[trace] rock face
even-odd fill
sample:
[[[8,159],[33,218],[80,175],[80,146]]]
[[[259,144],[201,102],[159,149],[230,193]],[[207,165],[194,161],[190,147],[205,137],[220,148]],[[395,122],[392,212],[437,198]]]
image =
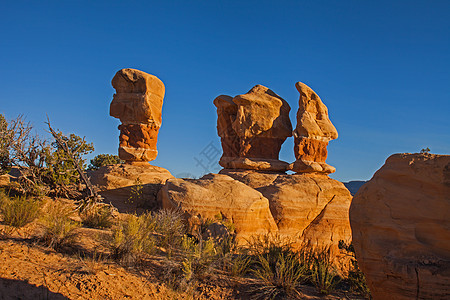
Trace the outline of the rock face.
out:
[[[181,209],[187,217],[190,223],[196,223],[191,220],[199,217],[204,220],[209,219],[214,220],[217,215],[232,222],[236,228],[238,241],[242,243],[247,238],[254,234],[274,233],[278,230],[270,212],[269,206],[269,202],[261,193],[226,175],[209,174],[198,180],[184,179],[169,179],[166,184],[160,191],[158,195],[159,200],[162,204],[163,208],[172,209]]]
[[[122,123],[119,127],[120,133],[119,157],[127,162],[136,161],[140,161],[147,162],[155,159],[157,155],[157,148],[156,148],[158,132],[162,121],[161,114],[163,101],[165,90],[164,84],[157,77],[135,69],[123,69],[118,71],[112,80],[112,84],[116,91],[110,106],[110,115],[120,119]]]
[[[372,179],[359,190],[353,200],[350,211],[350,218],[353,235],[353,241],[359,265],[365,274],[374,299],[450,299],[450,155],[414,154],[395,154],[388,158],[384,166],[376,172]]]
[[[218,214],[234,222],[239,239],[244,240],[252,235],[266,233],[279,233],[281,237],[289,239],[299,246],[304,243],[308,243],[313,246],[330,246],[336,249],[340,239],[347,242],[351,241],[351,232],[348,218],[348,212],[351,200],[351,196],[348,190],[339,182],[329,178],[325,175],[300,174],[296,175],[276,174],[272,172],[250,171],[242,171],[223,169],[219,175],[209,174],[198,180],[169,179],[158,196],[164,208],[180,208],[191,216],[200,216],[204,219],[213,217]]]
[[[158,192],[168,179],[174,178],[169,171],[163,168],[151,165],[147,163],[135,163],[131,164],[120,164],[102,167],[95,171],[90,171],[88,174],[92,183],[100,189],[100,194],[105,198],[106,202],[111,203],[121,212],[133,212],[140,213],[147,209],[155,208],[158,204],[156,198]],[[136,188],[137,184],[142,186],[142,195],[139,199],[133,200],[129,200],[133,188]]]
[[[255,85],[248,93],[234,97],[221,95],[214,100],[218,116],[217,126],[218,134],[221,138],[223,154],[219,164],[225,168],[282,171],[287,170],[288,164],[278,160],[279,151],[286,138],[292,135],[292,127],[289,117],[290,108],[287,102],[271,90],[261,85]]]
[[[296,87],[300,94],[299,103],[299,108],[297,114],[297,124],[294,133],[294,153],[297,160],[289,167],[294,171],[298,173],[303,173],[312,172],[329,174],[335,172],[335,168],[325,163],[327,156],[327,146],[329,141],[338,137],[337,131],[329,119],[327,107],[323,103],[317,94],[309,87],[301,82],[297,82]]]
[[[348,215],[351,199],[351,195],[342,183],[332,179],[325,175],[302,174],[290,175],[247,171],[223,170],[219,173],[225,174],[251,187],[260,192],[269,200],[270,210],[275,221],[280,235],[287,238],[291,238],[298,245],[305,243],[315,246],[333,246],[336,250],[340,239],[350,243],[351,233]]]

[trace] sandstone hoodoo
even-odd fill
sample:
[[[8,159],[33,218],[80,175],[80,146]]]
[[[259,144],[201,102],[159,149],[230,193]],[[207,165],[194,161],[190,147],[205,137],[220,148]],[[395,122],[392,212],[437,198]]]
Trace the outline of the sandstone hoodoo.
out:
[[[297,114],[297,124],[294,133],[294,153],[297,160],[289,166],[294,172],[301,173],[316,172],[328,174],[335,172],[335,168],[325,163],[327,156],[327,150],[328,142],[338,137],[337,131],[331,122],[328,116],[328,110],[319,97],[310,87],[298,81],[295,85],[300,94],[299,103],[299,108]]]
[[[165,90],[164,84],[157,77],[138,70],[126,68],[117,72],[112,80],[112,85],[117,90],[110,105],[110,115],[120,119],[122,123],[119,127],[120,133],[119,156],[126,164],[106,166],[90,173],[91,181],[100,188],[101,194],[107,201],[112,203],[122,212],[141,212],[147,209],[153,208],[157,205],[156,196],[159,190],[166,180],[173,177],[167,169],[151,165],[147,162],[155,159],[158,153],[156,147],[158,132],[162,122],[162,107]],[[132,189],[140,188],[142,196],[139,201],[129,201]]]
[[[279,160],[279,151],[286,138],[292,136],[292,126],[289,117],[290,108],[287,102],[271,90],[261,85],[255,85],[248,93],[240,95],[233,98],[229,96],[221,95],[214,100],[218,116],[217,126],[218,134],[221,138],[223,153],[219,163],[223,168],[238,169],[246,169],[280,171],[284,172],[288,168],[288,163]]]
[[[119,118],[122,123],[119,127],[120,133],[119,157],[128,162],[147,162],[155,159],[157,155],[157,138],[162,119],[161,115],[165,88],[163,83],[157,77],[138,70],[126,68],[118,71],[112,80],[112,85],[117,90],[110,105],[110,115],[116,118]]]
[[[365,275],[374,299],[450,299],[450,155],[416,154],[395,154],[388,158],[382,168],[376,172],[372,179],[359,190],[353,199],[350,210],[350,219],[353,236],[353,241],[358,263]]]

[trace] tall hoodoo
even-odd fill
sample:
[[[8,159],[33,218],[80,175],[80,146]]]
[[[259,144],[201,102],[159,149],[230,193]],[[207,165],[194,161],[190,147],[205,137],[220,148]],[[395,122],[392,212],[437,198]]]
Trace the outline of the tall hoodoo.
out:
[[[297,160],[290,166],[293,171],[300,173],[316,172],[328,174],[335,172],[335,168],[325,163],[327,156],[327,146],[329,141],[337,138],[338,134],[336,129],[331,122],[328,116],[328,109],[317,94],[309,87],[305,83],[297,82],[295,85],[300,94],[299,103],[299,108],[297,114],[297,124],[294,133],[294,153]]]
[[[112,80],[112,86],[117,90],[110,105],[110,115],[121,120],[122,124],[119,126],[120,134],[119,157],[128,162],[147,162],[155,159],[157,155],[157,138],[162,119],[161,117],[162,107],[165,90],[164,84],[157,77],[135,69],[128,68],[118,71]]]
[[[232,169],[246,169],[280,171],[284,172],[287,168],[288,164],[279,160],[278,159],[280,149],[286,138],[292,135],[292,127],[289,117],[290,108],[287,102],[271,90],[261,85],[256,85],[247,93],[233,97],[221,95],[214,100],[218,116],[217,129],[222,143],[223,155],[219,163],[225,168]]]

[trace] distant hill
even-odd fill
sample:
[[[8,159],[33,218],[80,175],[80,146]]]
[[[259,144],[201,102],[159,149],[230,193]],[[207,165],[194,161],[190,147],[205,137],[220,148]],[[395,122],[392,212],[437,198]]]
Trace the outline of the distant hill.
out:
[[[347,182],[343,182],[343,183],[350,192],[352,196],[356,194],[356,193],[362,185],[363,185],[368,181],[351,181]]]

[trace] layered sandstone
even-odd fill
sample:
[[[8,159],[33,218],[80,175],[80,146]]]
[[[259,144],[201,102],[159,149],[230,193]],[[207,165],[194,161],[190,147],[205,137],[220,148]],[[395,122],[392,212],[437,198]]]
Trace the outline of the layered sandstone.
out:
[[[218,215],[234,224],[236,230],[238,242],[242,243],[252,235],[257,234],[275,233],[277,229],[269,208],[269,201],[261,193],[230,177],[225,175],[215,174],[209,174],[198,180],[190,179],[169,179],[159,193],[158,198],[163,208],[172,209],[181,209],[191,224],[197,222],[192,220],[199,218],[204,221],[208,219],[214,220]]]
[[[342,183],[332,179],[325,175],[303,174],[288,175],[250,171],[224,170],[220,171],[260,192],[269,200],[270,210],[281,236],[291,239],[297,245],[309,244],[315,247],[332,247],[337,250],[339,241],[343,240],[347,243],[351,241],[351,234],[348,213],[352,197],[349,192]]]
[[[353,242],[359,264],[365,275],[374,299],[450,299],[450,155],[414,154],[395,154],[387,159],[383,167],[375,173],[372,179],[361,188],[354,197],[350,210],[350,219],[353,235]]]
[[[147,209],[152,209],[158,206],[156,198],[158,192],[168,179],[174,178],[169,171],[161,167],[153,166],[148,163],[133,163],[131,164],[121,164],[106,166],[102,167],[95,171],[89,171],[88,175],[92,183],[99,188],[101,196],[105,198],[105,202],[112,203],[121,212],[135,212],[140,213]],[[141,196],[136,199],[130,199],[132,192],[137,186],[141,188]]]
[[[128,68],[118,71],[112,80],[112,84],[116,91],[110,106],[110,115],[114,117],[119,118],[122,124],[119,127],[120,133],[119,142],[119,157],[127,162],[136,161],[140,161],[147,162],[155,159],[157,155],[157,138],[162,119],[161,114],[163,101],[165,90],[164,84],[157,77],[138,70]]]
[[[218,116],[217,126],[218,134],[221,138],[223,154],[219,164],[225,168],[282,171],[287,170],[288,164],[278,160],[279,152],[286,138],[292,135],[292,127],[289,117],[290,108],[287,102],[271,90],[261,85],[256,85],[247,93],[233,97],[221,95],[214,100]]]
[[[297,160],[291,166],[292,170],[298,173],[306,173],[311,172],[328,174],[335,172],[335,168],[325,163],[327,156],[327,147],[329,141],[338,137],[337,131],[331,122],[328,116],[328,109],[317,94],[309,87],[305,83],[297,82],[296,87],[300,94],[299,101],[299,108],[297,114],[297,124],[294,133],[294,153]]]

